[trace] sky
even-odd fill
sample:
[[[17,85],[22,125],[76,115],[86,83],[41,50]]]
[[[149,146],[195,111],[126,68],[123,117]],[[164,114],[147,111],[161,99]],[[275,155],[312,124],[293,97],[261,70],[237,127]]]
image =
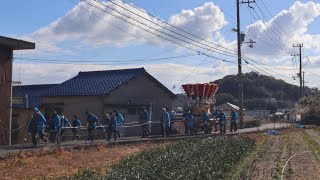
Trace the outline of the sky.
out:
[[[181,84],[210,82],[231,74],[238,74],[237,59],[236,32],[232,29],[236,28],[236,0],[215,0],[211,1],[203,0],[118,0],[108,1],[88,0],[84,1],[70,0],[33,0],[28,1],[12,0],[2,2],[0,9],[0,35],[36,42],[36,50],[14,51],[14,62],[13,79],[24,84],[37,84],[60,83],[77,75],[79,71],[88,71],[144,67],[153,76],[174,92],[179,93]],[[245,34],[244,42],[254,41],[256,43],[242,43],[243,72],[249,72],[253,71],[280,79],[292,84],[299,85],[297,76],[299,64],[299,48],[292,45],[303,44],[302,53],[302,63],[305,74],[306,87],[320,87],[320,83],[317,76],[320,71],[320,0],[303,1],[256,0],[256,3],[240,4],[241,32]]]

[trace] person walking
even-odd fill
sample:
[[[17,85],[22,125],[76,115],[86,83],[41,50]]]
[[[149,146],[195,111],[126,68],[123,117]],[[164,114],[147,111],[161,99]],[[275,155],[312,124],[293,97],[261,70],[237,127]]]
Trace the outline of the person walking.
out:
[[[58,114],[56,110],[53,113],[52,119],[50,124],[49,126],[50,136],[50,140],[53,144],[51,145],[54,146],[57,144],[60,144],[60,140],[59,135],[61,128],[61,118]]]
[[[97,115],[96,117],[95,115],[88,112],[88,111],[86,112],[87,118],[87,125],[88,135],[88,139],[87,143],[89,144],[93,144],[94,140],[94,132],[96,128],[96,124],[98,121]]]
[[[112,123],[110,117],[108,113],[105,113],[102,122],[101,120],[101,124],[104,128],[104,132],[106,133],[105,139],[106,138],[107,141],[110,141],[112,133]]]
[[[165,137],[168,135],[170,135],[170,116],[168,112],[167,112],[165,108],[162,108],[162,114],[160,116],[160,128],[162,136]]]
[[[110,111],[110,116],[111,128],[114,140],[115,141],[117,140],[118,134],[118,126],[117,119],[116,115],[111,112]],[[109,141],[110,143],[111,136],[110,134],[110,138]]]
[[[238,113],[233,109],[232,108],[230,115],[230,122],[231,120],[230,128],[230,132],[236,132],[238,128],[237,126],[238,118]]]
[[[146,107],[142,107],[142,109],[140,115],[140,122],[142,130],[142,138],[147,138],[149,135],[148,124],[147,124],[149,121],[150,116],[149,112],[144,108]]]
[[[73,141],[78,140],[79,142],[80,138],[79,134],[80,130],[81,122],[76,114],[75,116],[74,114],[73,118],[74,118],[72,122],[72,125],[73,129],[72,127],[73,135]]]
[[[187,111],[189,112],[185,114],[185,119],[186,123],[184,123],[188,126],[185,127],[186,129],[187,134],[190,135],[194,135],[195,131],[194,126],[194,118],[190,111]]]
[[[203,124],[203,129],[205,134],[211,133],[209,131],[209,117],[206,111],[205,110],[201,110],[201,114],[200,118]]]
[[[223,111],[223,109],[220,109],[219,111],[219,115],[218,113],[217,119],[219,119],[220,130],[220,134],[225,134],[226,132],[226,123],[227,125],[226,115]]]
[[[28,126],[28,132],[31,133],[32,138],[32,142],[33,146],[37,146],[38,142],[37,141],[37,135],[41,139],[46,143],[47,143],[47,139],[44,134],[44,128],[46,123],[46,119],[45,118],[42,114],[40,110],[38,108],[34,108],[33,110],[34,112],[32,117]]]
[[[115,118],[116,116],[117,124],[117,129],[118,127],[117,133],[119,138],[123,136],[123,133],[124,129],[120,128],[120,127],[124,125],[125,121],[123,115],[121,113],[120,114],[116,108],[114,111]]]
[[[70,128],[71,126],[71,125],[68,119],[63,115],[61,117],[61,127],[62,127],[60,132],[61,140],[63,143],[66,139],[65,134],[67,130],[67,128]]]

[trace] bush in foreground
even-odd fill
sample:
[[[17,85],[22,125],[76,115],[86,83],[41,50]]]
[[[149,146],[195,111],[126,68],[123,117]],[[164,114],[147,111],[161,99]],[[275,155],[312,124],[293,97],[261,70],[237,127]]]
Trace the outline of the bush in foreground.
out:
[[[239,139],[228,137],[221,137],[213,139],[210,138],[202,140],[199,139],[195,140],[186,140],[166,146],[143,152],[133,156],[131,156],[114,166],[105,179],[184,179],[229,179],[232,175],[231,173],[242,158],[251,152],[255,148],[255,143],[253,140],[245,139]]]

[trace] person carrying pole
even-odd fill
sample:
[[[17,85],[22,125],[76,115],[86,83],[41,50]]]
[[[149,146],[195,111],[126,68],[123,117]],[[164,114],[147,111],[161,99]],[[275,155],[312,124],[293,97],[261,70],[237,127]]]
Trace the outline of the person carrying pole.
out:
[[[187,111],[189,112],[185,114],[185,118],[186,124],[187,126],[185,127],[186,129],[187,134],[190,135],[194,135],[195,131],[194,126],[194,118],[190,111]]]
[[[166,137],[166,135],[169,135],[170,131],[170,116],[168,112],[167,113],[165,108],[162,108],[162,114],[160,116],[160,125],[161,133],[163,137]]]
[[[140,122],[142,130],[142,138],[147,138],[149,135],[148,125],[147,123],[149,122],[149,118],[150,114],[147,111],[145,107],[142,107],[142,109],[140,115]]]
[[[118,134],[118,124],[116,115],[111,112],[110,113],[110,119],[112,131],[113,137],[115,142],[117,140]],[[109,143],[111,139],[111,134],[110,136]]]
[[[65,135],[66,130],[65,128],[71,127],[71,125],[68,119],[63,115],[61,117],[61,124],[62,128],[61,129],[61,133],[60,133],[62,140],[61,138],[62,142],[64,142],[66,138]]]
[[[40,110],[37,108],[35,108],[33,109],[34,113],[28,126],[28,132],[31,133],[32,137],[32,142],[33,146],[37,146],[38,142],[37,141],[37,136],[42,139],[45,143],[47,143],[47,139],[44,134],[44,128],[46,123],[46,119],[45,118],[42,114]]]
[[[209,130],[208,125],[209,127],[209,118],[207,112],[203,109],[202,111],[201,109],[201,114],[200,119],[201,119],[203,123],[203,127],[202,127],[204,131],[205,134],[210,133]]]
[[[89,144],[93,144],[94,140],[94,131],[96,128],[96,124],[98,120],[97,116],[95,116],[95,115],[88,112],[88,111],[86,112],[87,118],[87,125],[88,135],[88,139],[87,143]]]
[[[226,123],[227,125],[226,115],[223,111],[223,109],[221,109],[220,108],[219,113],[217,117],[219,120],[220,130],[220,134],[225,134],[226,132]]]
[[[73,134],[73,141],[78,140],[79,142],[80,138],[79,134],[81,123],[81,122],[78,117],[77,115],[72,116],[75,118],[73,120],[72,123],[73,130],[72,128]]]
[[[55,146],[56,144],[60,144],[60,141],[59,134],[61,130],[61,117],[58,115],[56,109],[53,113],[52,119],[50,125],[49,124],[50,138],[51,142],[53,143],[52,146]]]

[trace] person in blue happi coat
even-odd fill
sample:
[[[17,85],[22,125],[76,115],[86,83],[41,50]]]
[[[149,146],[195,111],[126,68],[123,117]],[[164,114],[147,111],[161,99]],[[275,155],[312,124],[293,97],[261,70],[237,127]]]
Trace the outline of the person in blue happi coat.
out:
[[[230,119],[231,123],[230,128],[230,132],[236,132],[238,128],[237,126],[238,120],[238,113],[233,109],[232,108],[230,115]]]
[[[33,110],[34,112],[28,126],[28,132],[31,133],[32,137],[32,142],[33,146],[37,146],[38,142],[37,141],[37,136],[42,139],[45,143],[47,143],[47,139],[44,134],[44,128],[46,124],[46,120],[44,116],[42,114],[38,108],[34,108]]]
[[[124,125],[125,121],[125,120],[122,114],[117,111],[119,110],[115,109],[114,112],[115,117],[116,115],[117,124],[117,128],[118,128],[117,132],[119,139],[122,135],[123,137],[124,130],[123,128],[119,128]]]
[[[75,116],[74,114],[73,118],[74,118],[72,122],[72,124],[73,130],[72,128],[73,134],[73,141],[78,140],[80,140],[79,132],[80,130],[81,122],[76,114]]]
[[[61,128],[61,118],[58,114],[56,110],[53,113],[51,121],[49,125],[49,129],[48,129],[50,133],[50,139],[49,137],[50,141],[53,143],[53,147],[57,142],[59,144],[60,142],[59,135]]]
[[[201,114],[200,118],[203,124],[202,130],[203,128],[204,133],[210,133],[209,130],[209,117],[206,111],[205,110],[201,110]]]
[[[70,128],[71,126],[71,125],[68,119],[63,115],[61,117],[61,127],[62,127],[60,132],[61,132],[60,134],[62,142],[64,142],[66,138],[65,136],[65,132],[68,130],[65,128]]]
[[[193,135],[195,133],[194,124],[194,118],[190,111],[189,111],[184,115],[185,117],[186,125],[185,129],[186,127],[186,131],[188,135]]]
[[[219,112],[218,116],[216,117],[219,121],[220,129],[220,134],[225,134],[226,132],[226,126],[227,122],[226,115],[223,111],[223,109],[220,109]]]
[[[164,137],[168,135],[170,135],[170,116],[168,112],[167,112],[165,108],[162,108],[162,112],[160,116],[160,123],[161,133],[163,137]]]
[[[117,117],[114,113],[110,112],[109,116],[110,118],[111,128],[114,140],[115,142],[118,136],[118,128]],[[110,137],[109,142],[111,138],[111,134]]]
[[[87,111],[86,113],[87,117],[87,125],[88,135],[88,139],[87,143],[92,144],[93,144],[94,140],[94,131],[95,131],[98,120],[97,116]]]
[[[150,115],[148,111],[147,111],[145,107],[142,107],[142,109],[140,113],[140,122],[142,130],[142,138],[147,138],[149,135],[148,124],[147,124],[149,121]]]

